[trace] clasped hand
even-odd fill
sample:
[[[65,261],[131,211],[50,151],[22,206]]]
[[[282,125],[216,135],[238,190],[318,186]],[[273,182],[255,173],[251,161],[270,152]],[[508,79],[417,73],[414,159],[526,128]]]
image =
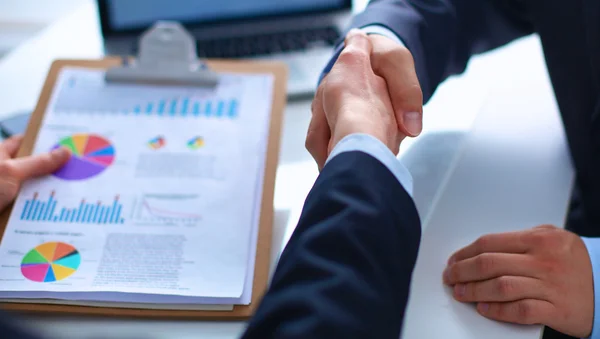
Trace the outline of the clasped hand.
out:
[[[346,38],[344,48],[330,72],[323,80],[316,93],[312,107],[312,118],[307,134],[306,147],[318,164],[319,168],[323,167],[330,152],[341,139],[350,134],[359,133],[369,134],[384,143],[394,154],[398,153],[401,141],[407,136],[417,136],[422,130],[422,95],[411,54],[407,49],[386,37],[374,35],[368,36],[360,30],[351,30]]]
[[[590,259],[582,239],[573,233],[550,226],[542,226],[526,231],[487,235],[458,251],[450,258],[443,277],[444,283],[452,287],[454,298],[461,302],[476,304],[478,312],[485,317],[500,321],[523,324],[544,324],[564,333],[580,337],[589,336],[592,330],[594,311],[593,277]],[[406,136],[417,136],[421,131],[422,96],[411,55],[406,48],[383,36],[368,36],[354,29],[346,36],[345,47],[334,66],[319,87],[312,105],[312,117],[305,145],[321,169],[334,146],[346,136],[355,133],[365,133],[377,138],[395,154],[399,151],[399,145]]]

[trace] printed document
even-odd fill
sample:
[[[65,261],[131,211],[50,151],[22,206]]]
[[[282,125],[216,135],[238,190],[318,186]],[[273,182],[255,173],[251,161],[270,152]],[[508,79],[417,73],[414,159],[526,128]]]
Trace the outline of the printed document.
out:
[[[0,247],[0,298],[53,298],[73,300],[141,302],[231,304],[243,300],[248,304],[254,270],[254,261],[274,79],[269,75],[222,74],[216,90],[195,87],[107,84],[104,80],[104,71],[70,67],[61,71],[37,137],[34,153],[43,153],[58,147],[70,148],[72,156],[66,165],[52,175],[25,183],[16,201]]]

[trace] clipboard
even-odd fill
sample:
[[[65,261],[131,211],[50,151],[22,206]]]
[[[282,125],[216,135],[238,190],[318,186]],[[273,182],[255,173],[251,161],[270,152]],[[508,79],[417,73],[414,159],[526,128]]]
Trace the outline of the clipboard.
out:
[[[276,170],[278,162],[282,120],[286,102],[287,67],[284,63],[269,62],[210,60],[200,64],[198,68],[186,66],[179,71],[189,73],[179,78],[170,76],[160,83],[186,84],[206,87],[215,85],[214,79],[216,74],[211,71],[244,74],[272,74],[274,78],[273,97],[265,166],[262,199],[260,211],[258,235],[251,302],[249,305],[235,305],[231,311],[174,310],[139,309],[114,307],[80,306],[36,303],[0,303],[0,308],[21,313],[35,313],[51,315],[105,316],[174,319],[231,320],[247,320],[254,312],[267,288],[269,277],[270,257],[274,211],[273,205]],[[63,67],[78,67],[107,70],[121,70],[128,67],[131,58],[109,57],[102,60],[55,60],[51,66],[36,107],[32,115],[17,157],[23,157],[31,154],[58,76]],[[146,75],[136,78],[143,70],[143,63],[139,70],[127,73],[116,80],[112,79],[108,81],[148,83],[161,74],[155,74],[150,77]],[[3,235],[13,208],[12,203],[0,216],[0,239]],[[161,22],[152,28],[149,33],[162,25],[187,33],[179,24]],[[189,62],[198,62],[196,58],[185,56]],[[189,47],[195,49],[195,43]]]

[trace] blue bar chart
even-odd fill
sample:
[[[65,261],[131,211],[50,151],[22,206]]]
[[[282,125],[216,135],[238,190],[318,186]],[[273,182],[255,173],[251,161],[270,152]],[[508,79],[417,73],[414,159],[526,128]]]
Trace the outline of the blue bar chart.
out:
[[[76,73],[61,79],[58,92],[51,108],[54,114],[77,115],[88,115],[142,117],[150,116],[165,119],[181,118],[202,120],[209,119],[224,121],[243,118],[245,103],[254,99],[245,97],[247,83],[238,76],[223,75],[218,85],[214,88],[129,84],[117,83],[108,83],[104,80],[105,76],[104,72],[90,71],[77,71]],[[264,85],[263,81],[257,81],[255,85],[260,86]]]
[[[64,105],[57,109],[57,113],[93,114],[103,114],[133,116],[151,116],[169,118],[190,118],[209,119],[232,120],[239,118],[240,103],[238,99],[201,98],[188,96],[180,96],[167,99],[160,99],[148,102],[134,103],[144,100],[130,100],[126,103],[117,103],[110,101],[98,103],[94,109],[84,109],[76,107],[63,107]]]
[[[155,102],[151,102],[134,106],[131,110],[124,110],[120,113],[127,115],[131,114],[136,115],[174,117],[196,117],[226,119],[236,119],[238,116],[239,103],[236,99],[222,100],[217,99],[209,100],[194,99],[189,97],[182,97],[168,100],[162,99]]]
[[[55,192],[52,192],[47,200],[43,201],[39,199],[39,195],[36,191],[31,199],[26,200],[19,219],[25,221],[38,222],[69,223],[100,224],[123,224],[125,219],[121,217],[122,213],[122,205],[119,201],[119,196],[116,196],[111,205],[106,205],[99,201],[96,203],[89,203],[83,198],[77,207],[70,208],[64,207],[57,207],[59,202],[55,197]]]

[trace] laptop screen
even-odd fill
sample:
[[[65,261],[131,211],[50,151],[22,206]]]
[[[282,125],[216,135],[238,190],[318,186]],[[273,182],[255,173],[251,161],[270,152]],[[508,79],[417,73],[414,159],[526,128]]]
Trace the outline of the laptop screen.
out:
[[[123,31],[141,29],[149,26],[157,20],[174,20],[186,23],[200,24],[217,21],[279,15],[287,15],[298,13],[316,12],[349,8],[350,0],[99,0],[103,24],[110,27],[102,27],[108,31]]]

